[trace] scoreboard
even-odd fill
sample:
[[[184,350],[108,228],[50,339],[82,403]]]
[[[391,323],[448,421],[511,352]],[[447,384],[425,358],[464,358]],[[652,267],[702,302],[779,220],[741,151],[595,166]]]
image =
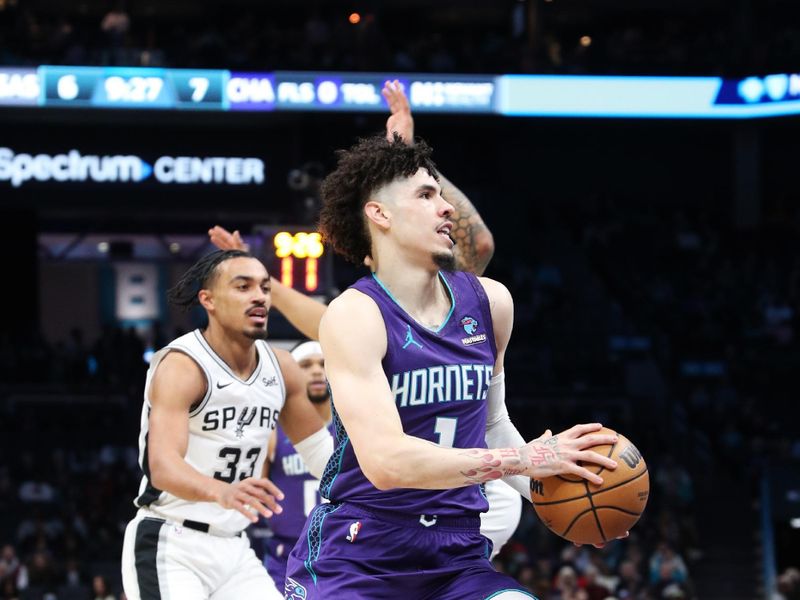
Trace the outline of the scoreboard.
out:
[[[567,76],[547,75],[468,75],[395,73],[245,72],[151,68],[64,66],[41,66],[37,68],[0,67],[0,106],[151,109],[172,110],[380,112],[388,110],[380,91],[385,81],[398,79],[406,91],[412,110],[418,113],[485,114],[522,117],[566,117],[747,119],[800,114],[800,73],[785,73],[729,79],[714,77]]]
[[[386,111],[386,103],[379,91],[387,79],[399,79],[407,92],[413,109],[424,112],[492,112],[495,86],[493,77],[436,75],[277,72],[273,73],[242,73],[223,70],[196,70],[147,68],[40,66],[36,73],[40,92],[37,98],[30,98],[28,103],[46,107],[119,108],[236,111],[309,110],[356,111]]]
[[[210,70],[204,71],[184,70],[77,67],[58,67],[44,66],[39,69],[42,84],[40,104],[47,106],[126,108],[146,108],[208,110],[221,110],[226,108],[223,91],[227,83],[228,71]]]

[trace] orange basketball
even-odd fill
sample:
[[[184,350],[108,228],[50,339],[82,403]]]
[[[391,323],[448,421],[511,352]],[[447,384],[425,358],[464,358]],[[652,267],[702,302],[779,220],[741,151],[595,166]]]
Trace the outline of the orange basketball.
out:
[[[596,485],[575,475],[561,475],[540,479],[531,479],[531,499],[536,512],[547,527],[556,534],[570,541],[582,544],[598,544],[605,543],[625,534],[639,519],[646,505],[649,494],[649,476],[646,464],[640,452],[626,437],[607,428],[597,433],[616,434],[619,440],[614,444],[594,446],[590,450],[611,458],[617,462],[617,468],[611,471],[593,463],[586,468],[604,478],[603,485]]]

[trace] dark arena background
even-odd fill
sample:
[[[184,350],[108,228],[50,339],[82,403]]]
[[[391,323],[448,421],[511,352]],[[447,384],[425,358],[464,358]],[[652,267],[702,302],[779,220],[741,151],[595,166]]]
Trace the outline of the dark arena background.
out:
[[[120,548],[140,478],[137,441],[147,360],[165,342],[202,324],[200,313],[181,314],[167,305],[165,292],[188,266],[211,249],[206,231],[215,224],[241,232],[276,278],[327,302],[366,272],[337,259],[329,246],[308,246],[317,222],[319,181],[334,165],[334,151],[383,129],[389,112],[379,92],[384,81],[398,78],[410,97],[416,133],[430,143],[441,171],[470,197],[494,236],[495,252],[485,274],[508,285],[515,301],[515,329],[506,357],[508,410],[526,440],[580,422],[599,421],[635,441],[650,468],[651,494],[647,510],[628,538],[599,549],[573,546],[546,530],[527,501],[519,528],[494,563],[543,600],[603,600],[614,599],[790,600],[800,598],[800,430],[797,377],[800,372],[800,194],[798,188],[800,117],[800,8],[792,0],[531,0],[195,1],[0,0],[0,245],[5,266],[0,337],[0,599],[121,599]],[[276,345],[290,347],[303,336],[273,312],[269,332]]]

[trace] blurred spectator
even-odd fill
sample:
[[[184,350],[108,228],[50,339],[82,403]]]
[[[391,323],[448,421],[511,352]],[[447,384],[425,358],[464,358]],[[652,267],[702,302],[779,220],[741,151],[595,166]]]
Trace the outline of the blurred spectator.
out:
[[[776,584],[777,588],[775,592],[771,595],[770,600],[800,600],[800,569],[792,567],[787,569],[778,576]]]
[[[551,595],[552,600],[588,600],[587,592],[579,587],[577,575],[574,569],[570,566],[565,565],[559,570],[555,580],[553,593]]]
[[[583,579],[582,586],[586,593],[587,600],[605,600],[612,591],[608,587],[600,583],[598,578],[599,574],[599,570],[594,564],[586,565],[586,567],[583,572]]]
[[[60,582],[58,574],[50,556],[47,552],[41,550],[33,553],[27,564],[27,584],[25,587],[34,590],[40,590],[46,592],[55,592]],[[24,586],[20,585],[21,589]]]
[[[105,578],[103,576],[97,575],[93,577],[92,587],[94,600],[116,600],[115,596],[109,592]]]
[[[8,578],[0,580],[0,597],[3,600],[19,600],[19,592],[16,584],[13,578]]]
[[[679,587],[686,583],[688,576],[688,570],[682,558],[665,542],[661,542],[651,557],[649,563],[650,583],[652,587],[662,592],[671,585],[675,584]]]
[[[624,560],[619,567],[619,582],[614,592],[617,597],[621,600],[636,599],[645,591],[646,585],[635,563],[630,560]]]
[[[125,9],[125,2],[122,0],[116,0],[112,8],[103,18],[100,24],[100,29],[105,36],[107,44],[111,54],[112,64],[121,64],[118,62],[121,57],[120,50],[125,44],[125,40],[131,25],[130,17]]]
[[[656,471],[655,482],[659,493],[668,505],[679,510],[684,510],[690,506],[694,498],[692,481],[688,471],[679,464],[672,455],[666,454]]]

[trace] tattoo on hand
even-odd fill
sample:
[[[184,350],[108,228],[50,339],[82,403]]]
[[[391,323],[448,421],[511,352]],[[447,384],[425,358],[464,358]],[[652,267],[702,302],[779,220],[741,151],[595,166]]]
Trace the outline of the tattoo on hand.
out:
[[[550,446],[556,446],[558,443],[558,437],[556,436],[552,436],[552,437],[544,441],[543,443]]]
[[[528,446],[529,454],[529,459],[534,466],[538,466],[554,462],[558,460],[558,456],[557,452],[549,448],[537,445]]]

